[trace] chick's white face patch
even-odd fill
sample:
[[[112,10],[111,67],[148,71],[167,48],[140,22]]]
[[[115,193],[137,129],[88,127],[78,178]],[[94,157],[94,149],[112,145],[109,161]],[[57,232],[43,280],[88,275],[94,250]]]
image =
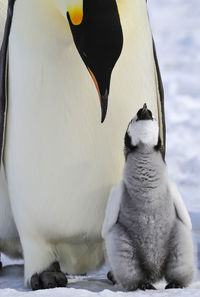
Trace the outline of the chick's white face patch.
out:
[[[155,119],[151,120],[141,120],[137,121],[137,117],[135,117],[131,122],[128,129],[128,134],[129,134],[131,138],[131,142],[133,146],[137,146],[139,143],[143,143],[148,145],[153,146],[157,145],[158,141],[159,130],[158,123]]]

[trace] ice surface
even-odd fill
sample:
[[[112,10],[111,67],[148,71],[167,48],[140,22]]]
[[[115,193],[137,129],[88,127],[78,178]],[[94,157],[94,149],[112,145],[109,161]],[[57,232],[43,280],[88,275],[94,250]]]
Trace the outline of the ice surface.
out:
[[[69,297],[95,297],[99,296],[104,297],[110,297],[114,296],[119,297],[125,297],[134,296],[138,297],[147,296],[157,297],[196,296],[200,297],[200,282],[194,282],[188,289],[164,290],[165,283],[163,282],[156,284],[158,291],[148,291],[144,292],[140,291],[132,292],[124,292],[119,285],[112,286],[108,280],[106,280],[107,267],[105,266],[99,271],[95,273],[84,276],[69,277],[69,283],[67,288],[60,288],[48,290],[41,290],[34,292],[24,288],[23,283],[23,265],[10,265],[6,266],[0,274],[0,297],[8,296],[9,297],[22,297],[26,296],[35,297],[43,297],[47,296],[51,297],[60,297],[64,296]],[[5,264],[7,262],[7,258],[5,257],[3,258]]]
[[[172,178],[178,185],[188,209],[189,209],[192,217],[194,237],[197,253],[200,257],[200,158],[199,152],[200,148],[200,33],[200,5],[199,0],[149,0],[149,5],[150,17],[158,54],[165,90],[165,98],[167,130],[167,161],[169,173]],[[64,288],[32,292],[25,289],[23,285],[23,265],[18,264],[3,257],[4,268],[0,273],[0,297],[46,296],[51,297],[61,297],[65,296],[86,297],[95,296],[110,297],[115,296],[119,297],[134,296],[139,297],[143,296],[164,297],[173,296],[188,297],[192,296],[196,297],[200,297],[200,291],[199,272],[197,271],[195,278],[196,281],[188,289],[180,290],[163,290],[165,283],[161,283],[156,286],[160,290],[154,291],[127,293],[123,292],[118,286],[112,286],[106,279],[107,266],[93,274],[83,277],[70,278],[68,289]],[[200,268],[200,261],[197,260],[197,268]]]

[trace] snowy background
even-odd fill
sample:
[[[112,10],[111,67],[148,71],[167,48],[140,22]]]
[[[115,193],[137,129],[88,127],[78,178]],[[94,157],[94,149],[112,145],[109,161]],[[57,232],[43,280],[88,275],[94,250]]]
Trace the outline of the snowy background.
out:
[[[165,89],[165,102],[167,129],[167,161],[169,174],[178,185],[186,205],[190,212],[193,223],[193,235],[198,257],[198,252],[200,257],[200,157],[199,151],[200,147],[200,0],[148,0],[149,12],[161,70]],[[197,270],[194,281],[190,288],[183,290],[176,290],[164,291],[164,282],[157,285],[158,290],[154,292],[150,291],[144,292],[125,293],[117,286],[112,287],[106,279],[107,268],[105,267],[100,271],[84,277],[78,277],[70,279],[69,284],[69,289],[54,289],[46,291],[30,292],[24,289],[23,284],[23,266],[3,257],[3,264],[7,265],[0,273],[0,297],[9,296],[15,296],[19,297],[28,296],[32,297],[37,296],[53,296],[66,297],[71,296],[86,297],[95,296],[108,297],[117,296],[121,297],[134,296],[138,297],[145,296],[162,297],[175,296],[200,296],[200,275]],[[200,261],[196,260],[198,269]]]
[[[149,0],[149,9],[154,37],[157,47],[158,56],[165,90],[165,101],[167,129],[167,159],[168,169],[171,176],[178,184],[187,207],[191,211],[200,211],[200,156],[199,152],[200,144],[200,46],[200,4],[199,0],[170,0],[164,1],[160,0]]]

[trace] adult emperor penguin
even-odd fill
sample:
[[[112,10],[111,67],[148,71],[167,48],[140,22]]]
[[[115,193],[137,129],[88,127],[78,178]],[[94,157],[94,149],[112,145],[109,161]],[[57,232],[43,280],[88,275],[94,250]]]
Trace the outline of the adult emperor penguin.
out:
[[[70,273],[84,273],[100,266],[103,261],[101,230],[106,203],[111,186],[119,181],[123,162],[121,154],[122,136],[128,119],[139,107],[146,97],[147,103],[159,119],[162,142],[164,147],[164,112],[162,84],[150,27],[145,0],[8,0],[8,13],[1,53],[0,80],[0,119],[1,169],[4,167],[9,199],[22,246],[25,263],[25,283],[34,289],[61,286],[63,276],[59,270]],[[99,96],[100,104],[97,99],[96,87]]]

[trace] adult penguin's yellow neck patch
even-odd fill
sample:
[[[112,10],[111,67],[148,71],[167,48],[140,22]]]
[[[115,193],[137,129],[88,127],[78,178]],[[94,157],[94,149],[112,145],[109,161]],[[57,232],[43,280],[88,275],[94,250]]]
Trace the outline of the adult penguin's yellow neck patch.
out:
[[[80,25],[82,23],[83,17],[83,0],[75,0],[77,1],[73,0],[75,1],[69,1],[72,2],[67,5],[67,10],[69,13],[71,21],[73,25]]]

